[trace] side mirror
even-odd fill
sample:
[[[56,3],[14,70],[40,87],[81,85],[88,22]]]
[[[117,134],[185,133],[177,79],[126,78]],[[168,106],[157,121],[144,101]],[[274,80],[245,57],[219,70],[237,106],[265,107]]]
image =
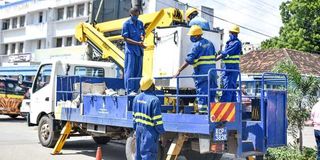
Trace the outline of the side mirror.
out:
[[[20,86],[23,82],[24,76],[20,74],[18,77],[18,84],[20,84]]]

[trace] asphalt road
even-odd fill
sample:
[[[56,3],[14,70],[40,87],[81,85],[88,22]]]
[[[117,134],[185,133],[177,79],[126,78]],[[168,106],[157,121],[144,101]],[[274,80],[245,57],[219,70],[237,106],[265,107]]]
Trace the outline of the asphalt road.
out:
[[[9,117],[0,115],[0,160],[95,160],[96,150],[98,145],[93,141],[91,137],[72,137],[68,139],[62,151],[63,154],[59,155],[51,155],[52,148],[46,148],[41,145],[38,140],[37,133],[37,127],[28,127],[26,123],[25,119],[12,119]],[[113,142],[113,141],[105,145],[101,145],[102,149],[103,159],[108,160],[125,160],[125,144],[122,142]]]
[[[72,137],[68,139],[62,151],[62,155],[51,155],[53,148],[46,148],[41,145],[38,140],[37,133],[37,127],[28,127],[26,123],[25,119],[12,119],[9,117],[0,115],[0,160],[95,160],[96,150],[98,145],[94,142],[90,136],[82,137]],[[102,152],[104,160],[125,160],[125,146],[124,141],[112,141],[106,145],[102,145]],[[304,138],[304,146],[315,147],[315,143],[313,131],[312,127],[305,127],[303,132]],[[288,142],[292,142],[292,138],[288,135]],[[185,159],[180,157],[179,159]]]

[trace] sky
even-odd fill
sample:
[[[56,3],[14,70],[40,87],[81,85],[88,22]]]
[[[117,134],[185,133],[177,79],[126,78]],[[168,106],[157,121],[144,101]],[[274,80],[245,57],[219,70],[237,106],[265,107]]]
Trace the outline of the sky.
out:
[[[214,15],[240,25],[262,33],[272,37],[278,36],[279,30],[282,25],[279,7],[281,3],[288,0],[180,0],[181,2],[190,4],[192,6],[199,6],[200,3],[205,4],[211,8],[214,8]],[[258,34],[241,28],[240,30],[239,39],[243,42],[249,42],[256,45],[262,41],[269,38],[269,37]],[[228,40],[228,30],[232,24],[214,18],[214,27],[217,27],[225,29],[225,34],[224,41]]]

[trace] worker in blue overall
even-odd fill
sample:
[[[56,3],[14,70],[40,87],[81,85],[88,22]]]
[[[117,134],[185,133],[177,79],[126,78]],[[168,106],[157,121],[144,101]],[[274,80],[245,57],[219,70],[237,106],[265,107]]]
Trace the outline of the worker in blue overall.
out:
[[[136,139],[136,151],[135,160],[155,160],[157,159],[159,135],[165,132],[163,125],[162,117],[161,112],[161,103],[157,96],[156,98],[154,91],[155,91],[155,86],[152,78],[143,77],[140,82],[140,88],[142,92],[134,98],[133,103],[133,107],[134,127]]]
[[[186,11],[186,15],[185,16],[189,26],[197,25],[201,27],[202,29],[206,30],[210,30],[210,26],[208,21],[203,18],[199,16],[198,11],[198,10],[194,8],[190,8]]]
[[[216,64],[215,55],[215,49],[213,43],[208,40],[202,37],[203,32],[200,26],[194,25],[189,29],[188,35],[190,35],[190,39],[193,44],[193,48],[187,56],[183,65],[182,65],[174,76],[175,77],[179,76],[181,72],[189,65],[192,65],[194,69],[194,75],[208,75],[209,69],[216,69],[215,62]],[[196,89],[197,95],[208,95],[208,76],[203,77],[196,77],[194,78]],[[198,108],[200,114],[206,114],[208,110],[208,102],[207,97],[198,97]],[[210,71],[210,88],[217,88],[216,75],[216,71]],[[210,102],[214,102],[216,92],[212,90],[210,98]]]
[[[217,61],[221,59],[222,59],[224,65],[223,69],[226,69],[239,70],[240,56],[242,49],[241,41],[238,38],[238,34],[240,33],[240,29],[238,25],[233,25],[229,31],[229,35],[230,39],[226,42],[225,50],[221,52],[222,53],[217,56]],[[222,80],[224,88],[225,89],[234,89],[238,88],[236,83],[238,78],[239,73],[237,72],[227,71],[223,71],[222,74]],[[236,95],[236,91],[223,91],[222,94],[222,98],[221,96],[220,102],[236,102],[237,100]]]
[[[139,81],[135,80],[130,80],[130,83],[128,80],[133,77],[141,77],[142,75],[143,57],[143,50],[146,46],[143,44],[145,33],[143,22],[137,19],[140,13],[138,8],[131,8],[130,10],[130,14],[131,18],[124,22],[122,30],[122,37],[124,38],[125,44],[125,54],[124,75],[124,84],[126,88],[128,93],[132,93],[134,94],[138,92],[139,86]]]

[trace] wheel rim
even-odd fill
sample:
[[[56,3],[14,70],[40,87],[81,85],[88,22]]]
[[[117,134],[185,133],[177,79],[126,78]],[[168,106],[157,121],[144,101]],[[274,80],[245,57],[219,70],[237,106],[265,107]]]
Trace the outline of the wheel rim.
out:
[[[47,140],[48,139],[50,135],[50,131],[49,124],[43,124],[41,127],[40,133],[41,131],[41,137],[43,140]]]

